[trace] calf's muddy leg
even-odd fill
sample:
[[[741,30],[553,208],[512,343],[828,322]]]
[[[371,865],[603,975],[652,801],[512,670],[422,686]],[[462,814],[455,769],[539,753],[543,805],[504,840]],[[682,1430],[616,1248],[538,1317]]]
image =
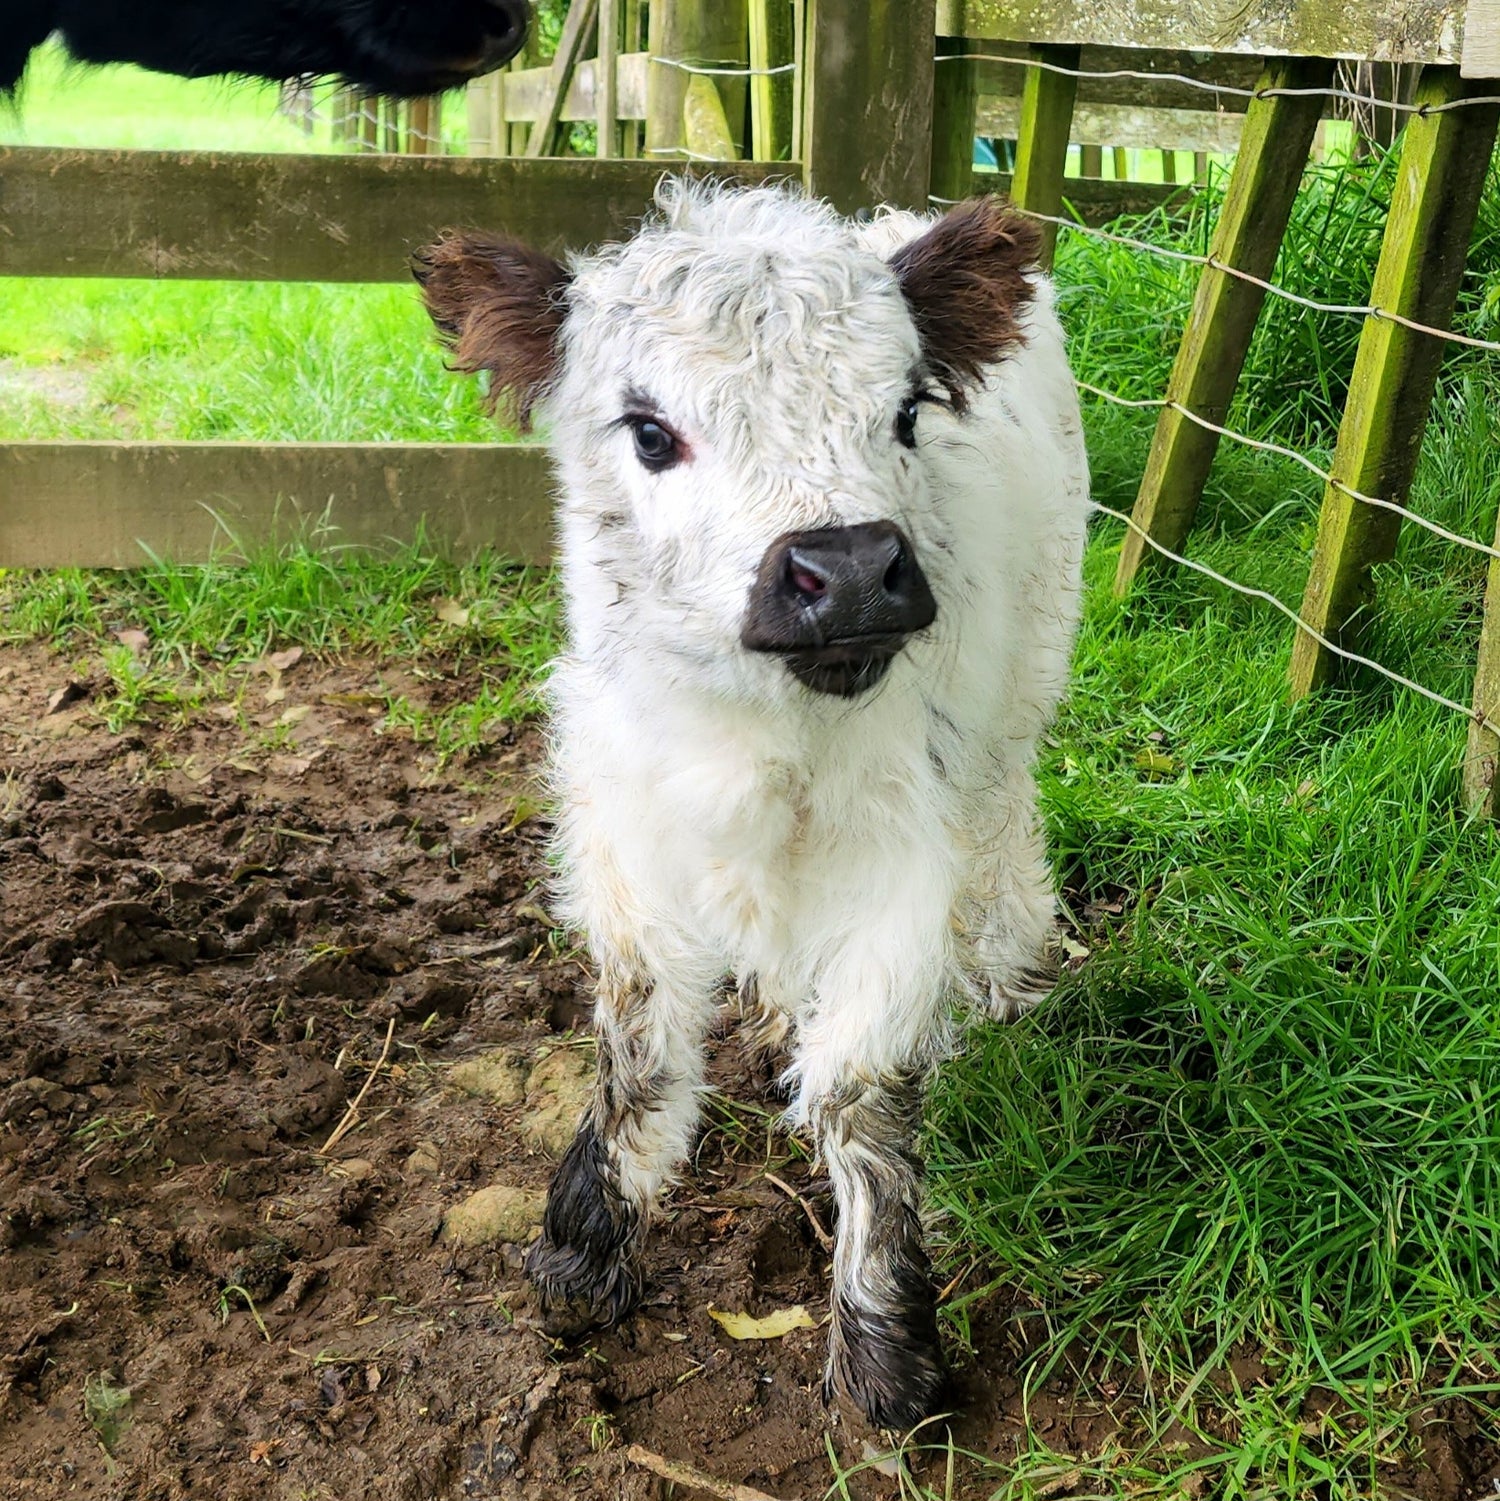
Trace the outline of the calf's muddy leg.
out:
[[[540,1295],[548,1327],[560,1335],[618,1322],[634,1308],[642,1292],[641,1245],[661,1189],[688,1150],[696,1124],[703,1067],[703,1040],[713,1012],[711,987],[700,983],[676,984],[625,963],[605,963],[596,1002],[595,1023],[599,1067],[593,1097],[552,1181],[540,1237],[529,1250],[524,1270]]]
[[[915,1148],[927,1070],[911,1068],[818,1100],[812,1107],[819,1151],[832,1177],[838,1208],[828,1377],[877,1427],[906,1430],[930,1415],[941,1398],[946,1376],[938,1338],[934,1290],[920,1222],[922,1170]]]

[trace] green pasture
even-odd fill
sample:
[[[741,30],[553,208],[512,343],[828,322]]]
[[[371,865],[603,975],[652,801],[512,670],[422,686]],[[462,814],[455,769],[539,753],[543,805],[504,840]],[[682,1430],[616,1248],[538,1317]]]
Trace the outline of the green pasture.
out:
[[[1109,592],[1121,528],[1101,521],[1087,557],[1089,600],[1072,693],[1041,767],[1047,819],[1077,940],[1074,965],[1051,1003],[1013,1027],[976,1029],[938,1083],[927,1133],[944,1279],[957,1278],[945,1323],[960,1350],[989,1298],[1014,1295],[1028,1381],[1117,1394],[1115,1436],[1086,1454],[1057,1452],[1040,1430],[1023,1432],[1018,1464],[986,1474],[995,1496],[1310,1498],[1339,1501],[1379,1494],[1392,1465],[1420,1463],[1423,1427],[1440,1409],[1494,1435],[1500,1327],[1500,836],[1460,807],[1464,719],[1372,674],[1297,706],[1284,696],[1290,625],[1267,607],[1184,571],[1121,604]],[[445,372],[409,288],[0,281],[0,435],[15,437],[486,439],[474,389]],[[47,639],[111,679],[99,708],[115,725],[237,691],[245,665],[272,645],[379,654],[461,653],[475,670],[471,699],[407,728],[482,778],[486,722],[536,711],[535,685],[557,633],[551,581],[492,561],[459,568],[415,550],[391,561],[330,560],[299,549],[238,569],[154,565],[125,574],[0,575],[0,640]],[[1057,268],[1079,375],[1125,396],[1159,396],[1192,289],[1191,268],[1065,233]],[[286,130],[261,90],[164,83],[122,70],[75,80],[48,60],[24,106],[27,139],[117,142],[123,114],[144,144],[266,146]],[[1370,651],[1389,667],[1462,702],[1470,693],[1486,559],[1412,528],[1383,574]],[[1222,452],[1189,553],[1229,577],[1297,604],[1317,514],[1318,483],[1294,462],[1231,446]],[[1358,320],[1272,302],[1251,355],[1233,425],[1327,461],[1359,331]],[[1459,352],[1445,366],[1412,505],[1442,524],[1489,542],[1500,502],[1500,367],[1491,355]],[[1340,304],[1365,301],[1393,172],[1380,157],[1314,169],[1305,186],[1276,276],[1288,288]],[[1087,415],[1097,498],[1128,510],[1150,438],[1151,416],[1090,400]],[[1493,338],[1500,315],[1500,186],[1491,181],[1462,298],[1462,328]],[[1188,212],[1121,227],[1157,245],[1205,249],[1213,193]],[[120,625],[145,626],[154,645],[146,663],[109,642]],[[945,1495],[944,1461],[902,1479],[911,1497]]]

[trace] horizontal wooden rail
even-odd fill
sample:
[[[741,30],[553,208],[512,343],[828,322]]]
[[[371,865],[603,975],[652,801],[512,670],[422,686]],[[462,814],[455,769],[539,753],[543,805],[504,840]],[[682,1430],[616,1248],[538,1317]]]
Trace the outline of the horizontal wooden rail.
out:
[[[1249,101],[1239,92],[1215,93],[1182,80],[1188,79],[1233,90],[1254,89],[1262,66],[1259,57],[1084,45],[1080,49],[1076,95],[1077,104],[1113,105],[1138,109],[1173,109],[1244,114]],[[975,65],[978,93],[987,96],[1019,98],[1028,69],[1022,62],[1029,49],[1024,44],[980,39],[951,38],[944,45],[961,55],[980,56]],[[937,64],[939,70],[960,65],[950,62]],[[1144,73],[1159,75],[1148,78],[1137,76]]]
[[[1236,113],[1080,103],[1075,102],[1069,133],[1071,144],[1106,145],[1130,148],[1165,148],[1233,153],[1238,147],[1244,116]],[[1013,139],[1018,135],[1021,107],[1020,98],[980,97],[976,118],[976,134],[994,138]]]
[[[509,123],[531,123],[538,118],[543,106],[545,90],[551,72],[550,68],[535,68],[494,75],[479,81],[480,85],[494,82],[502,87],[501,116]],[[649,54],[637,52],[617,56],[615,119],[620,120],[643,120],[646,116],[646,101]],[[564,121],[592,121],[597,118],[599,73],[597,59],[588,59],[576,64],[558,117]]]
[[[36,148],[0,149],[0,275],[357,282],[402,280],[408,275],[406,256],[448,224],[500,228],[550,250],[584,246],[626,234],[647,208],[665,164],[651,161],[564,159],[529,161],[490,158],[129,152]],[[799,176],[799,164],[672,163],[672,170],[751,183]]]
[[[318,546],[386,549],[424,535],[447,556],[465,557],[487,548],[522,561],[544,561],[550,552],[552,491],[548,454],[537,444],[295,444],[18,441],[0,445],[0,567],[128,567],[143,564],[152,555],[190,564],[241,557],[247,552],[299,538]]]
[[[1191,5],[1142,4],[1140,0],[938,0],[938,34],[1041,44],[1093,43],[1125,47],[1182,49],[1212,52],[1457,63],[1462,54],[1468,0],[1296,0],[1275,4],[1240,4],[1227,0]]]
[[[1085,178],[1066,178],[1062,183],[1063,210],[1087,225],[1100,226],[1124,215],[1147,213],[1174,199],[1186,203],[1189,189],[1179,185]],[[978,193],[992,192],[1011,196],[1012,174],[977,171],[973,175],[973,192]]]

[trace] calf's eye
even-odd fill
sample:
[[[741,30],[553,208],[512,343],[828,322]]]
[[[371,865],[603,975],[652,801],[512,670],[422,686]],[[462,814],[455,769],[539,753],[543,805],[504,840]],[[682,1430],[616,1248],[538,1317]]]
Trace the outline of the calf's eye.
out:
[[[896,413],[895,431],[898,442],[908,449],[914,449],[916,445],[916,437],[915,428],[918,405],[918,398],[912,397],[903,402]]]
[[[652,472],[660,472],[673,466],[680,458],[678,441],[674,433],[651,417],[635,416],[627,419],[632,432],[635,451],[639,460],[646,469]]]

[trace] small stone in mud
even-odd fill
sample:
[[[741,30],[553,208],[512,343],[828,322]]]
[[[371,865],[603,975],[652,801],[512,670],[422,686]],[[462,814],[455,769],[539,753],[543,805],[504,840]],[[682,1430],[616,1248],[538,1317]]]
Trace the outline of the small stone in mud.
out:
[[[452,1068],[449,1075],[451,1082],[466,1093],[488,1099],[501,1106],[518,1104],[526,1093],[528,1070],[526,1064],[508,1051],[498,1050],[461,1061]]]
[[[449,1210],[444,1219],[443,1238],[448,1242],[472,1247],[529,1241],[541,1223],[546,1197],[543,1192],[504,1185],[493,1185],[479,1190]]]
[[[409,1178],[437,1178],[441,1171],[441,1154],[436,1144],[430,1141],[421,1141],[408,1156],[404,1165],[404,1174]]]
[[[527,1083],[526,1094],[527,1115],[521,1127],[525,1138],[552,1157],[560,1157],[571,1140],[592,1091],[595,1073],[595,1061],[592,1049],[558,1048],[534,1066]]]

